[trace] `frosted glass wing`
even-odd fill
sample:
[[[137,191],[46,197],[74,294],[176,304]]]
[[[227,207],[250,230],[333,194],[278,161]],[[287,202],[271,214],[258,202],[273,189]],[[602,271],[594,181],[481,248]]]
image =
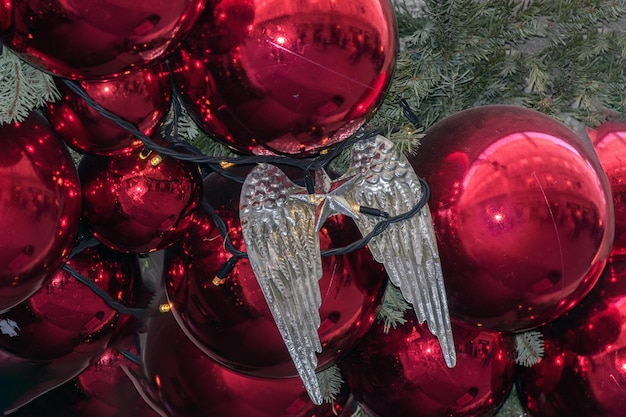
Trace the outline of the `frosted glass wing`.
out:
[[[306,189],[295,184],[277,167],[267,164],[260,164],[248,174],[243,186],[240,201],[240,216],[243,235],[250,263],[269,306],[275,321],[300,376],[313,402],[321,405],[322,397],[315,373],[317,362],[316,352],[321,352],[322,348],[317,331],[320,324],[319,308],[321,304],[321,294],[318,282],[322,275],[320,248],[316,227],[316,200],[314,196],[308,197]]]
[[[431,217],[427,205],[414,216],[407,220],[390,225],[385,231],[371,240],[368,247],[376,260],[383,263],[392,283],[400,289],[404,298],[414,307],[418,320],[422,322],[426,321],[431,332],[438,338],[447,364],[451,367],[457,363],[442,272]],[[381,210],[395,216],[409,212],[418,202],[422,195],[421,185],[415,172],[406,157],[395,151],[392,142],[381,136],[357,142],[353,147],[350,168],[345,176],[350,177],[356,176],[360,177],[346,192],[346,196],[351,203]],[[373,216],[360,215],[356,222],[363,235],[370,233],[381,219]]]

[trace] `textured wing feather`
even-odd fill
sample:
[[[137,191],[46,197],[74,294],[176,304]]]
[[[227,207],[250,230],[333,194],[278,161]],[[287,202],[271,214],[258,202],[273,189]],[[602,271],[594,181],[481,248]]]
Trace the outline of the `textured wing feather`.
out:
[[[323,401],[315,372],[317,365],[316,352],[321,352],[322,348],[317,331],[320,324],[319,308],[321,304],[321,293],[318,282],[322,275],[322,271],[319,242],[316,230],[316,203],[312,200],[307,199],[306,190],[296,185],[277,167],[266,164],[260,164],[250,172],[243,185],[240,202],[240,216],[243,235],[250,263],[297,370],[312,400],[319,405]]]
[[[428,323],[429,330],[438,337],[447,364],[451,367],[457,363],[442,272],[429,210],[426,205],[419,213],[407,220],[393,224],[369,243],[369,249],[377,261],[383,263],[392,283],[399,287],[405,299],[413,305],[419,321]],[[346,192],[347,198],[357,205],[375,208],[396,216],[410,211],[418,202],[421,197],[421,183],[407,159],[393,150],[393,143],[381,136],[359,142],[354,147],[352,153],[352,165],[346,176],[359,176],[359,180]],[[356,222],[363,235],[369,234],[380,220],[374,216],[360,215]]]

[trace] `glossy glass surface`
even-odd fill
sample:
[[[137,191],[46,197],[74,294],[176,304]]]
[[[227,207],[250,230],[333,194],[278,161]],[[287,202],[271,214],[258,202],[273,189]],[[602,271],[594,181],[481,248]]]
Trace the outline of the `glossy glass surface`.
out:
[[[202,127],[233,148],[245,153],[310,155],[345,139],[361,126],[382,101],[390,82],[395,62],[397,36],[392,4],[388,0],[326,1],[258,0],[210,0],[203,15],[189,37],[171,58],[175,81],[190,112]]]
[[[284,377],[298,375],[247,258],[240,260],[221,285],[214,285],[213,278],[230,256],[224,249],[224,242],[207,214],[199,216],[179,244],[167,250],[165,263],[167,294],[173,305],[173,311],[179,323],[205,353],[224,365],[247,374],[268,377]],[[346,255],[322,258],[323,275],[319,283],[322,296],[320,311],[321,323],[318,332],[324,350],[318,357],[318,369],[329,366],[348,350],[365,334],[372,324],[386,284],[386,276],[381,265],[374,261],[366,248]],[[239,219],[239,198],[241,185],[214,174],[205,179],[205,196],[228,226],[230,237],[237,248],[245,251]],[[361,235],[351,219],[339,216],[330,218],[319,233],[321,249],[338,248],[359,239]]]
[[[299,378],[267,379],[248,377],[222,367],[202,353],[183,333],[170,313],[154,316],[149,323],[143,358],[149,389],[154,397],[159,399],[171,417],[209,416],[232,417],[334,417],[340,414],[349,396],[346,385],[334,402],[316,406],[311,402]]]
[[[10,415],[17,417],[158,417],[157,413],[143,400],[121,367],[136,368],[134,364],[127,359],[115,348],[109,348],[90,366],[75,378],[34,400]],[[124,350],[137,354],[136,350],[125,344]]]
[[[124,252],[149,252],[165,248],[180,238],[191,221],[191,215],[200,201],[201,189],[201,179],[198,167],[172,158],[162,158],[141,148],[129,153],[108,157],[86,156],[81,159],[78,168],[83,194],[83,215],[97,238],[109,247]]]
[[[103,107],[123,119],[132,123],[142,132],[148,136],[152,135],[166,117],[171,101],[171,81],[164,65],[158,65],[108,81],[91,82],[85,81],[79,83],[88,95]],[[142,145],[141,140],[102,116],[62,82],[57,82],[57,86],[62,95],[62,100],[48,104],[47,109],[48,118],[53,128],[66,143],[80,152],[98,155],[111,155],[125,153]]]
[[[587,294],[597,280],[607,259],[614,234],[614,212],[609,184],[592,146],[556,120],[535,111],[513,106],[485,106],[464,111],[443,120],[428,130],[412,163],[417,173],[429,183],[432,193],[429,204],[437,236],[451,314],[470,323],[499,331],[521,331],[544,324],[569,310]]]
[[[63,142],[55,136],[46,120],[34,111],[23,123],[0,125],[0,141],[2,145],[0,156],[0,311],[5,311],[23,301],[38,290],[49,277],[61,266],[74,244],[81,214],[81,192],[75,166]]]
[[[18,53],[20,57],[39,68],[67,78],[76,79],[98,79],[113,78],[133,70],[140,69],[172,52],[187,35],[203,10],[205,0],[32,0],[14,2],[12,9],[12,25],[1,38],[4,45]]]
[[[466,328],[453,324],[452,329],[457,357],[457,364],[453,369],[446,366],[438,341],[430,332],[426,326],[418,324],[414,312],[410,310],[404,315],[408,322],[384,334],[384,323],[378,322],[352,353],[341,363],[344,375],[352,393],[372,417],[394,417],[401,416],[424,417],[449,417],[492,416],[505,401],[513,383],[514,362],[511,341],[496,333]]]
[[[622,257],[626,255],[626,123],[606,123],[599,126],[597,131],[590,132],[593,140],[595,150],[606,173],[610,184],[615,212],[615,236],[611,252],[611,256],[618,256]]]
[[[522,404],[527,408],[529,416],[538,417],[576,416],[581,417],[613,417],[623,415],[626,408],[626,332],[623,321],[626,314],[626,262],[610,262],[593,291],[576,307],[565,316],[540,329],[545,343],[545,353],[540,363],[530,368],[519,368],[518,373],[518,391]]]
[[[89,288],[80,282],[64,270],[59,269],[45,286],[27,300],[0,315],[0,349],[19,357],[34,360],[50,360],[71,354],[75,350],[81,350],[83,344],[100,344],[104,350],[118,325],[125,320]],[[140,279],[138,262],[134,256],[115,252],[101,245],[95,248],[88,248],[71,259],[66,263],[79,273],[95,283],[115,300],[126,305],[132,304],[132,284]]]

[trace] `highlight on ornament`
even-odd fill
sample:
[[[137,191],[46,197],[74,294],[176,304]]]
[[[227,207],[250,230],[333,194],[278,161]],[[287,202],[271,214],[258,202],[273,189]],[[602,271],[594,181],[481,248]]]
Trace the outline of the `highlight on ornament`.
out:
[[[0,382],[1,412],[17,416],[168,416],[277,417],[495,415],[515,386],[527,411],[541,415],[620,413],[623,408],[620,307],[623,245],[620,227],[622,125],[609,123],[589,130],[590,142],[549,116],[514,105],[479,106],[447,116],[426,130],[417,154],[405,156],[384,129],[363,128],[381,104],[391,82],[398,49],[398,30],[392,1],[209,0],[76,2],[36,1],[0,4],[0,41],[19,75],[48,91],[46,101],[21,98],[16,120],[0,124],[0,213]],[[228,147],[228,156],[207,155],[182,137],[184,126]],[[405,101],[399,101],[408,123],[420,124]]]

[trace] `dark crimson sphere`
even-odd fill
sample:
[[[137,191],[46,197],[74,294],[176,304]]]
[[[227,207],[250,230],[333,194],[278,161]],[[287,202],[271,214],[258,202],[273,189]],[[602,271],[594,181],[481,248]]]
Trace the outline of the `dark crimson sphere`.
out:
[[[458,364],[453,368],[447,368],[438,342],[425,325],[419,325],[413,311],[405,312],[406,323],[386,333],[382,322],[377,323],[372,330],[347,357],[341,364],[347,382],[354,396],[373,417],[394,417],[401,416],[424,417],[440,417],[492,416],[504,402],[513,385],[514,363],[511,340],[498,333],[452,325]]]
[[[193,212],[199,203],[201,195],[201,176],[197,166],[174,158],[162,157],[154,152],[140,148],[128,153],[109,157],[85,156],[81,159],[78,168],[83,194],[83,215],[97,239],[113,249],[125,252],[150,252],[162,249],[172,244],[180,238],[191,221]]]
[[[518,391],[522,403],[531,417],[558,417],[565,416],[590,417],[611,417],[623,415],[626,408],[626,333],[624,326],[624,317],[626,313],[626,261],[610,262],[593,291],[576,307],[564,316],[539,329],[543,334],[545,352],[541,361],[533,367],[518,369],[517,377]]]
[[[0,315],[0,349],[22,358],[43,361],[52,360],[69,355],[74,351],[83,349],[83,345],[100,344],[102,353],[107,346],[117,327],[126,319],[110,307],[88,287],[64,270],[59,269],[45,286],[27,300]],[[67,261],[67,265],[96,284],[116,301],[126,305],[133,303],[133,283],[140,279],[138,262],[135,256],[119,253],[100,245],[93,248],[87,248]]]
[[[158,417],[160,416],[146,403],[122,368],[124,366],[133,369],[138,368],[115,348],[109,348],[86,369],[77,376],[64,384],[30,402],[11,415],[15,417]],[[135,354],[138,352],[128,349],[123,349]]]
[[[117,115],[122,119],[132,123],[143,133],[148,136],[152,135],[165,119],[171,103],[171,81],[164,65],[157,65],[131,74],[122,76],[110,81],[84,81],[79,84],[90,97],[107,110]],[[66,143],[80,152],[98,155],[111,155],[124,153],[141,146],[142,141],[113,122],[102,116],[85,101],[62,82],[58,80],[57,85],[63,97],[60,101],[49,103],[47,107],[48,118],[53,128]]]
[[[608,178],[612,194],[615,213],[615,236],[611,253],[611,257],[626,255],[626,173],[623,167],[626,159],[626,123],[621,123],[614,122],[601,124],[596,131],[590,131],[596,152]]]
[[[156,315],[149,323],[143,358],[144,368],[152,395],[159,399],[171,417],[211,416],[230,417],[334,417],[340,414],[349,397],[345,384],[336,401],[316,406],[310,400],[299,378],[267,379],[245,376],[221,366],[202,353],[183,333],[170,313]]]
[[[81,190],[74,162],[62,141],[55,136],[46,120],[34,111],[24,122],[0,125],[0,142],[2,146],[0,159],[0,313],[22,302],[38,290],[61,265],[69,254],[77,235],[81,209]]]
[[[448,117],[427,130],[417,154],[411,161],[417,173],[429,183],[432,192],[429,204],[437,237],[451,314],[460,319],[484,328],[501,331],[522,331],[544,324],[568,311],[586,295],[596,282],[607,260],[614,234],[614,213],[609,183],[591,143],[582,139],[564,125],[541,113],[520,107],[499,105],[473,108]]]
[[[12,16],[13,0],[5,0],[0,3],[0,35],[2,35],[10,28],[11,24]]]
[[[199,22],[182,46],[172,56],[171,61],[175,82],[190,113],[201,126],[229,146],[244,153],[310,155],[344,140],[354,133],[376,109],[383,99],[390,82],[395,62],[397,34],[392,2],[388,0],[372,0],[355,4],[349,1],[299,2],[288,0],[210,0]]]
[[[96,79],[113,78],[144,67],[164,57],[174,50],[187,35],[203,10],[205,0],[113,0],[104,2],[97,0],[32,0],[15,2],[8,10],[5,5],[2,13],[11,13],[11,24],[1,38],[3,44],[18,53],[20,57],[39,68],[70,79]]]
[[[266,377],[286,377],[298,375],[252,269],[247,259],[241,259],[223,283],[213,284],[213,278],[231,254],[224,249],[224,242],[210,217],[206,214],[197,218],[179,244],[167,250],[165,264],[167,292],[175,316],[181,326],[202,350],[221,364],[247,374]],[[318,331],[323,349],[318,356],[318,370],[330,365],[351,348],[367,332],[374,320],[386,283],[386,276],[381,265],[374,261],[367,249],[361,249],[348,254],[322,258],[323,276],[319,282],[322,298],[320,310],[321,324]],[[205,196],[228,226],[229,236],[236,248],[245,250],[239,218],[238,205],[241,185],[215,174],[205,178]],[[321,250],[342,247],[360,238],[360,233],[350,218],[336,216],[330,218],[319,233]]]

